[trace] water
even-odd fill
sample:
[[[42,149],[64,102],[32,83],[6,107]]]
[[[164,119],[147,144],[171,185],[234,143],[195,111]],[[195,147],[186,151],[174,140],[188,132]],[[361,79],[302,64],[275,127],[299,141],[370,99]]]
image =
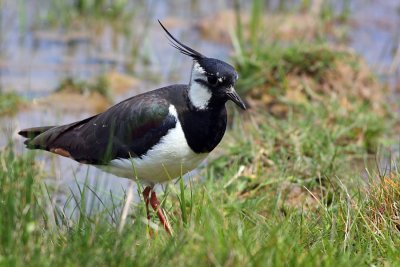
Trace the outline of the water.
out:
[[[98,26],[92,27],[85,22],[71,30],[61,26],[57,27],[46,25],[41,17],[47,17],[53,2],[44,0],[25,1],[0,0],[0,88],[4,91],[15,91],[29,100],[33,100],[50,94],[67,77],[85,80],[113,70],[138,77],[141,83],[122,95],[116,95],[114,100],[118,101],[135,94],[173,83],[180,83],[189,81],[191,61],[173,49],[168,43],[164,33],[156,21],[161,19],[175,36],[210,56],[229,60],[230,46],[203,40],[195,29],[194,24],[214,12],[218,12],[232,7],[232,2],[227,0],[211,1],[185,1],[181,0],[161,1],[142,1],[137,5],[129,5],[128,9],[132,9],[133,16],[118,26],[99,21]],[[380,76],[387,79],[394,85],[398,81],[399,67],[395,60],[399,42],[400,4],[398,0],[375,1],[355,0],[350,3],[351,15],[349,25],[349,45],[367,60]],[[103,202],[110,203],[110,190],[118,200],[123,200],[124,190],[129,187],[130,181],[112,176],[85,165],[78,164],[71,160],[59,157],[43,152],[38,152],[38,160],[48,173],[47,183],[55,188],[54,201],[62,206],[66,201],[71,192],[79,192],[77,186],[85,183],[95,190]],[[6,138],[0,139],[0,146],[4,146],[9,138],[13,140],[18,151],[24,151],[21,139],[16,134],[18,129],[40,125],[50,125],[67,123],[90,116],[91,111],[79,112],[59,110],[52,108],[35,105],[18,113],[15,117],[0,117],[2,129]],[[270,9],[279,8],[279,1],[270,1]],[[287,7],[298,1],[287,1]],[[96,197],[91,193],[91,205]],[[96,201],[97,208],[101,208],[100,202]],[[246,1],[241,6],[247,7]]]
[[[395,60],[396,53],[400,53],[400,2],[396,0],[384,0],[386,1],[373,0],[363,1],[361,0],[351,1],[351,6],[352,14],[350,20],[349,45],[359,54],[364,57],[367,61],[381,77],[389,79],[391,83],[398,83],[399,67],[400,62]]]

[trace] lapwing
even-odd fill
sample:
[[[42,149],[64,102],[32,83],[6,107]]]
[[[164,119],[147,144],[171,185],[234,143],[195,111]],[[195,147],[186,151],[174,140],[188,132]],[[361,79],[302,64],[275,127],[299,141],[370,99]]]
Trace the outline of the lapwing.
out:
[[[226,130],[227,119],[226,103],[229,99],[245,111],[246,106],[233,87],[238,79],[238,74],[232,66],[225,62],[214,58],[207,57],[179,41],[158,21],[172,45],[183,54],[192,58],[193,62],[189,83],[172,85],[134,96],[115,105],[104,112],[85,119],[65,125],[37,127],[21,130],[18,134],[28,139],[25,142],[27,148],[45,150],[74,160],[80,163],[92,165],[114,175],[141,181],[146,186],[142,193],[146,206],[147,217],[150,221],[149,203],[153,208],[166,231],[171,234],[171,228],[165,217],[153,188],[155,184],[164,182],[181,176],[197,167],[219,143],[223,137]]]

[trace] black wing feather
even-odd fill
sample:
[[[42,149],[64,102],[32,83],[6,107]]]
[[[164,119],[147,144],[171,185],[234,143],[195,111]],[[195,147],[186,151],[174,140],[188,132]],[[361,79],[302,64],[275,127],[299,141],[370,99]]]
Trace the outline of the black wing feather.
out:
[[[176,125],[176,120],[174,116],[169,115],[169,102],[164,98],[156,95],[153,91],[126,100],[112,107],[105,112],[84,120],[67,125],[51,128],[32,139],[28,139],[26,142],[28,148],[52,151],[55,149],[61,149],[68,152],[75,161],[93,164],[107,164],[111,159],[121,158],[140,157],[144,154],[160,140],[168,131]]]

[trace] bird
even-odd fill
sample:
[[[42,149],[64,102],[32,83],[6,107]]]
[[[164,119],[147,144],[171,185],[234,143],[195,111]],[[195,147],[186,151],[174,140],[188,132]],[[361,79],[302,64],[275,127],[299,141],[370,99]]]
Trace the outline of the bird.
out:
[[[57,126],[43,126],[23,129],[17,133],[26,138],[24,142],[26,148],[44,150],[69,158],[83,164],[88,164],[117,176],[139,181],[145,186],[142,195],[146,206],[147,220],[151,220],[149,205],[153,208],[165,230],[172,235],[172,230],[158,199],[154,188],[156,184],[166,182],[179,177],[195,169],[221,141],[227,128],[227,115],[226,104],[229,99],[242,109],[246,111],[246,105],[234,88],[239,75],[233,66],[219,59],[208,57],[182,43],[171,34],[162,23],[158,20],[171,45],[181,53],[193,59],[190,75],[189,83],[171,85],[133,96],[111,107],[102,113],[69,124]]]

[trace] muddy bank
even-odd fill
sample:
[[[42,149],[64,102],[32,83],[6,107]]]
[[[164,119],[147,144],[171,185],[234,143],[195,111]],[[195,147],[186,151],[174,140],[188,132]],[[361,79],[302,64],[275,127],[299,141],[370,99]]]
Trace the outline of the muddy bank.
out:
[[[99,113],[104,111],[114,104],[116,99],[130,91],[137,90],[140,85],[139,80],[131,76],[112,71],[99,77],[97,77],[88,82],[78,82],[68,79],[63,82],[55,91],[48,96],[40,98],[36,98],[31,102],[35,106],[53,110],[56,112],[62,111],[76,113],[86,112],[89,113]]]

